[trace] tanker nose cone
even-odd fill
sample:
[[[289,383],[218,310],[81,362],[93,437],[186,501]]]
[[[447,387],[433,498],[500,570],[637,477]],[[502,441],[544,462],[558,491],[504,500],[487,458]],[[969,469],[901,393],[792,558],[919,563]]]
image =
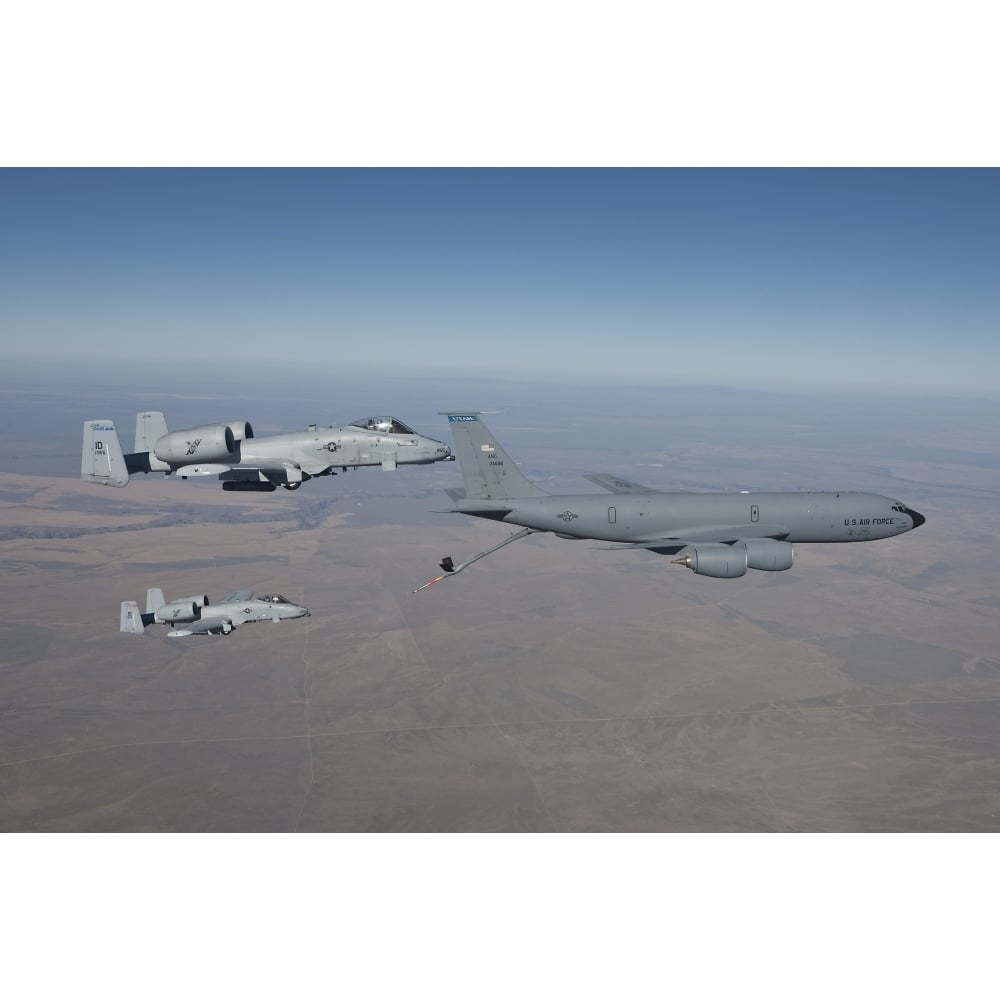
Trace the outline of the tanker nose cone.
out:
[[[925,523],[926,519],[922,514],[908,507],[905,508],[906,512],[912,519],[912,528],[917,528]]]

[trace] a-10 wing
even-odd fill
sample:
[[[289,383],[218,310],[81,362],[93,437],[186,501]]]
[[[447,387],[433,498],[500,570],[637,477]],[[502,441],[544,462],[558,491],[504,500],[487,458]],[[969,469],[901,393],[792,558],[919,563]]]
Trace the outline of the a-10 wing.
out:
[[[223,604],[232,603],[240,603],[248,601],[253,598],[254,590],[236,590],[223,597],[219,603]]]

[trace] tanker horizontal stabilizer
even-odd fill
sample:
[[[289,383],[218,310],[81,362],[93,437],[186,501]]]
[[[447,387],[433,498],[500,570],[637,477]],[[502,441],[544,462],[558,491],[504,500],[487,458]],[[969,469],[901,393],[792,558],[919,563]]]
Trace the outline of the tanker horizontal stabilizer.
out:
[[[623,494],[634,494],[645,495],[660,494],[664,492],[609,474],[590,474],[583,477],[612,493]]]

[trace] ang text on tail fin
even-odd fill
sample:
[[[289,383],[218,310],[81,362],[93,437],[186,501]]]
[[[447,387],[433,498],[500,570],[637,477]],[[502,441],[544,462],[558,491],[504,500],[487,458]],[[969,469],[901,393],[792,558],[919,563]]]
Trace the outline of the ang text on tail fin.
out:
[[[466,499],[502,501],[507,499],[546,496],[545,492],[529,481],[520,471],[475,412],[446,412],[455,443],[455,451],[463,473]]]
[[[113,421],[105,419],[85,420],[83,427],[83,435],[81,477],[84,481],[102,484],[106,486],[123,487],[129,484],[129,474]]]

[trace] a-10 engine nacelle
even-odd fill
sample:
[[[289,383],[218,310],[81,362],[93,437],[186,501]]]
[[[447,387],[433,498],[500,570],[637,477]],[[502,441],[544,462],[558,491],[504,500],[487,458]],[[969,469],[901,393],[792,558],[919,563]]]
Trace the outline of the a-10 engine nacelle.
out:
[[[224,424],[207,425],[171,432],[157,439],[153,447],[153,455],[161,461],[173,464],[193,464],[197,462],[221,461],[233,458],[237,442],[254,437],[252,426],[243,420]]]
[[[201,607],[208,603],[207,598],[201,597],[194,597],[170,602],[156,610],[154,614],[154,620],[162,624],[179,623],[189,623],[199,620],[201,613]]]
[[[186,604],[193,604],[198,607],[204,607],[211,604],[207,595],[196,595],[194,596],[184,597],[176,599],[169,603]]]
[[[780,571],[789,569],[793,565],[794,555],[793,547],[789,542],[766,539],[755,539],[733,545],[717,544],[699,545],[675,561],[692,569],[696,574],[728,579],[744,576],[749,568],[765,571]]]

